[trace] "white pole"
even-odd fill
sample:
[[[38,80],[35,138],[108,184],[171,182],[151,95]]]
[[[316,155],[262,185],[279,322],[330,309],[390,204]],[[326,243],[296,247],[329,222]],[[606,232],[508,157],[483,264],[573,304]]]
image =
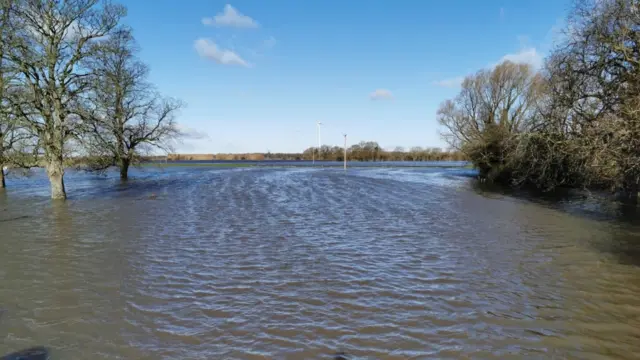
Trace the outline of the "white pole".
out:
[[[344,161],[344,169],[346,172],[347,168],[347,134],[344,134],[344,157],[343,155]]]
[[[311,149],[312,147],[312,164],[315,165],[315,148],[314,150],[312,145]]]
[[[322,124],[319,120],[317,123],[317,128],[318,146],[318,152],[320,156],[321,144],[321,140],[320,127]]]

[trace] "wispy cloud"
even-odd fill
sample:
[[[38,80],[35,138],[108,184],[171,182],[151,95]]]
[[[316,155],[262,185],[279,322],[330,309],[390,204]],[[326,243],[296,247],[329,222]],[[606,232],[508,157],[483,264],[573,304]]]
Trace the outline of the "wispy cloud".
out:
[[[433,84],[442,87],[451,88],[455,88],[459,86],[460,86],[464,79],[464,77],[460,76],[456,77],[441,80],[433,82]]]
[[[542,54],[534,47],[530,46],[526,46],[528,39],[525,37],[519,37],[521,44],[521,50],[516,52],[507,54],[501,57],[498,61],[488,64],[487,68],[491,69],[503,62],[507,60],[516,63],[524,63],[532,65],[536,70],[542,67],[544,60]],[[449,88],[456,88],[460,86],[464,80],[464,76],[459,76],[436,81],[433,82],[433,85]]]
[[[499,12],[500,20],[504,20],[505,16],[505,12],[506,13],[504,8],[502,6],[499,10]]]
[[[73,20],[64,30],[62,38],[65,42],[75,42],[82,38],[102,31],[87,24],[80,24],[77,20]],[[42,40],[42,36],[49,37],[54,35],[48,27],[35,27],[30,24],[23,24],[33,37]],[[105,35],[93,38],[90,41],[100,41],[108,39],[110,35]],[[38,19],[38,15],[33,14],[34,18]]]
[[[377,89],[374,91],[369,95],[370,99],[375,101],[382,100],[389,100],[393,99],[393,95],[390,90],[384,89]]]
[[[503,62],[508,60],[517,63],[524,63],[532,65],[533,67],[537,69],[541,67],[543,63],[543,56],[539,53],[535,47],[528,47],[522,49],[515,53],[511,53],[504,56],[496,63],[491,65],[491,68]]]
[[[208,139],[210,138],[208,134],[199,130],[190,127],[183,124],[177,123],[176,127],[181,134],[188,140],[199,140]]]
[[[271,49],[272,48],[276,45],[277,41],[273,36],[270,36],[270,37],[264,40],[262,44],[263,48],[267,49]]]
[[[575,40],[577,35],[575,25],[563,18],[558,18],[555,23],[550,29],[547,33],[545,39],[545,44],[547,48],[552,48],[557,45],[561,44],[566,41]]]
[[[202,19],[202,24],[210,26],[224,27],[247,28],[258,28],[259,24],[255,20],[248,16],[241,13],[229,4],[224,6],[223,12],[217,14],[213,17],[206,17]]]
[[[233,65],[247,67],[251,67],[251,65],[241,57],[241,56],[230,50],[219,48],[211,39],[200,38],[195,41],[194,46],[198,54],[202,57],[223,65]]]

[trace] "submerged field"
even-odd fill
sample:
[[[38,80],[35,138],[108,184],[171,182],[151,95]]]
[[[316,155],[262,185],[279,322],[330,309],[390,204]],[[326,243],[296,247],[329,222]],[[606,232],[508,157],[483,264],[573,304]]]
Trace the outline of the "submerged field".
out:
[[[263,160],[259,161],[245,160],[219,160],[215,161],[171,161],[165,162],[161,161],[145,162],[139,165],[143,167],[176,167],[174,166],[189,167],[203,166],[212,167],[313,167],[344,167],[344,162],[338,161],[311,161]],[[346,167],[363,168],[363,167],[370,168],[471,168],[470,163],[463,161],[373,161],[369,162],[353,161],[349,161]]]
[[[535,202],[479,189],[473,184],[473,170],[458,168],[351,168],[267,167],[227,168],[193,165],[133,169],[129,183],[121,184],[114,173],[102,177],[70,170],[66,177],[70,199],[64,203],[50,202],[45,175],[39,169],[29,177],[9,177],[7,191],[0,194],[0,280],[0,307],[7,309],[0,326],[4,339],[0,344],[0,354],[34,345],[50,346],[53,359],[313,359],[344,351],[355,359],[496,358],[633,358],[640,350],[640,248],[637,242],[638,228],[618,221],[616,211],[606,210],[607,205],[571,198],[556,202]]]

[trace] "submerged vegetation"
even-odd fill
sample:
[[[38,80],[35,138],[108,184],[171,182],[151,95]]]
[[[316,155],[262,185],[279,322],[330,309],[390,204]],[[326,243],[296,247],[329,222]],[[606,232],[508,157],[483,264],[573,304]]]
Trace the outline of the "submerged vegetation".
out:
[[[438,112],[439,121],[445,128],[443,135],[450,145],[466,154],[486,180],[516,186],[524,186],[546,191],[562,187],[576,187],[609,189],[621,195],[627,201],[637,203],[640,177],[640,49],[640,0],[591,0],[578,2],[570,15],[564,39],[546,60],[542,69],[537,70],[528,65],[505,62],[490,70],[482,70],[465,78],[457,98],[443,102]]]

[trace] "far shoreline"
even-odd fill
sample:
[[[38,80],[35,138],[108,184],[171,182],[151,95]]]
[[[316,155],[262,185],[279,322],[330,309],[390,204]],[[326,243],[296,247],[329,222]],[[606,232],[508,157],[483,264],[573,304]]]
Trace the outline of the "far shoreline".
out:
[[[264,167],[305,167],[328,168],[340,168],[344,167],[344,162],[325,160],[317,161],[313,162],[308,160],[182,160],[175,161],[149,160],[137,164],[142,167],[210,167],[233,168]],[[467,161],[348,161],[346,167],[371,168],[454,168],[467,169],[472,168],[471,164]]]
[[[176,161],[154,160],[144,160],[136,164],[132,164],[132,167],[147,168],[180,167],[201,167],[224,168],[253,168],[251,167],[272,168],[344,168],[344,162],[325,160],[321,160],[313,162],[309,160],[180,160]],[[347,162],[347,168],[445,168],[474,169],[473,164],[467,161],[444,161],[351,161]],[[83,161],[65,165],[65,169],[86,170],[86,165]],[[18,169],[27,170],[23,167],[7,165],[3,170],[6,173],[11,170]],[[27,168],[44,168],[41,163]]]

